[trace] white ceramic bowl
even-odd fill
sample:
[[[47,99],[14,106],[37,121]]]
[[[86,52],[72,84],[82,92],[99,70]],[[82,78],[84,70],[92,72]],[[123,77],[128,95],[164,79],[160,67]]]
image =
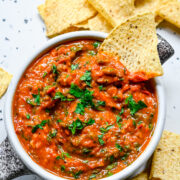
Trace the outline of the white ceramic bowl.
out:
[[[99,32],[91,31],[78,31],[80,32],[75,32],[64,34],[50,40],[46,43],[38,50],[34,54],[29,57],[24,57],[24,65],[18,65],[18,73],[14,76],[10,85],[8,89],[7,95],[7,99],[5,103],[5,111],[4,116],[8,137],[12,146],[23,162],[30,170],[44,179],[53,180],[64,180],[64,178],[58,177],[52,174],[44,169],[33,161],[23,148],[15,132],[13,123],[12,112],[12,106],[14,94],[18,83],[21,77],[26,69],[30,64],[34,60],[38,58],[47,52],[51,49],[61,44],[75,40],[86,39],[91,39],[103,41],[107,34]],[[106,180],[120,180],[132,176],[141,170],[153,153],[160,139],[164,127],[165,117],[165,99],[163,87],[162,83],[160,78],[155,78],[156,86],[157,93],[159,106],[158,113],[158,118],[154,133],[148,145],[144,151],[133,163],[123,170],[121,172],[117,173],[110,177],[103,179]]]

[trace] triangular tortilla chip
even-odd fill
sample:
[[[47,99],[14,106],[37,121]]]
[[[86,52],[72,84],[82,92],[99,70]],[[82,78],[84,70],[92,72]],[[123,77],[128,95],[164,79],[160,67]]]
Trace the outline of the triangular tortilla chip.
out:
[[[81,23],[74,26],[79,28],[79,30],[84,29],[95,31],[97,31],[109,33],[113,28],[102,15],[99,14],[97,15],[94,17],[93,17],[87,21],[86,21],[83,23]]]
[[[47,36],[52,37],[54,36],[68,31],[68,29],[72,26],[82,22],[96,15],[96,10],[85,0],[46,0],[45,5],[45,7],[41,6],[40,5],[38,9],[46,25],[47,32]]]
[[[111,25],[115,27],[117,25],[122,21],[133,14],[134,6],[134,0],[88,0],[92,5]]]
[[[0,69],[0,99],[4,93],[5,93],[12,78],[12,75],[5,71],[1,68]]]
[[[100,48],[100,50],[106,51],[119,56],[120,60],[129,71],[133,73],[140,72],[145,73],[146,77],[151,78],[162,75],[163,73],[162,67],[160,61],[157,49],[157,45],[158,41],[156,33],[156,29],[154,19],[154,15],[151,13],[147,13],[143,14],[140,14],[136,16],[130,18],[112,30],[108,37],[105,39]]]
[[[166,180],[180,180],[180,135],[166,131],[164,131],[161,139],[158,146],[157,147],[153,156],[152,164],[151,168],[150,179],[152,178]]]
[[[89,23],[89,27],[91,31],[92,30],[103,32],[109,33],[113,28],[102,15],[98,14],[98,15],[91,19],[90,19],[88,23]]]
[[[163,18],[161,17],[157,14],[157,9],[158,11],[160,1],[158,0],[136,0],[135,3],[135,14],[140,14],[141,12],[141,14],[145,12],[150,12],[154,13],[155,17],[155,19],[156,25],[157,25],[163,21]]]
[[[167,21],[173,24],[179,28],[180,28],[180,2],[178,1],[170,1],[161,5],[159,11],[158,9],[158,14]]]

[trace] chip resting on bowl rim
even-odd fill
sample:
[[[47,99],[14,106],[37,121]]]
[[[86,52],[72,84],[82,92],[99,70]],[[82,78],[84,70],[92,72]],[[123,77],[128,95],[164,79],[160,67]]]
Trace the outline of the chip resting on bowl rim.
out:
[[[160,61],[158,53],[157,48],[158,41],[156,33],[156,26],[153,13],[146,13],[142,14],[139,14],[128,19],[123,22],[112,30],[111,32],[101,45],[100,50],[109,52],[120,57],[120,60],[123,64],[130,72],[135,73],[141,73],[145,75],[149,79],[163,74],[163,70]]]

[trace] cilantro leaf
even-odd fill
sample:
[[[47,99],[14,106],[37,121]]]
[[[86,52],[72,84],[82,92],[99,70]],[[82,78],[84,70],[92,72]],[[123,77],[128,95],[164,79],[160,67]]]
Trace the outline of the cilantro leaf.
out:
[[[147,105],[142,101],[138,101],[137,104],[134,100],[132,95],[130,95],[127,99],[126,97],[125,103],[129,105],[128,106],[130,109],[130,113],[132,116],[138,111],[142,109],[147,107]]]
[[[72,64],[71,66],[71,70],[75,70],[79,68],[79,64]]]
[[[122,119],[121,116],[117,115],[116,117],[116,121],[120,129],[121,129],[122,125],[121,123]]]
[[[108,132],[114,125],[108,125],[106,128],[102,127],[100,129],[101,132],[104,133]]]
[[[82,171],[77,171],[79,172],[74,172],[72,173],[75,179],[78,179],[79,177],[82,173]]]
[[[61,101],[66,101],[67,98],[60,92],[56,92],[54,98],[52,99],[61,99]]]
[[[115,144],[116,148],[121,152],[123,151],[123,149],[119,144]]]
[[[97,41],[93,43],[94,48],[98,48],[99,47],[101,43]]]
[[[80,80],[85,81],[85,83],[89,86],[91,86],[91,82],[92,78],[91,75],[91,71],[89,71],[87,70],[84,74],[80,79]]]
[[[124,112],[124,108],[121,108],[121,110],[119,114],[122,115]]]
[[[57,68],[55,64],[52,65],[52,70],[53,74],[58,74]]]
[[[76,112],[78,114],[84,115],[85,109],[84,110],[85,106],[83,104],[79,103],[78,103],[76,107],[75,113]]]
[[[70,89],[69,93],[77,98],[78,98],[82,97],[84,93],[83,90],[80,89],[77,85],[73,84],[72,83]]]
[[[39,129],[43,129],[43,126],[47,125],[45,124],[48,123],[48,120],[44,120],[39,124],[35,125],[32,129],[32,133],[34,133]]]
[[[73,123],[69,125],[68,129],[71,130],[72,134],[74,135],[76,132],[76,130],[80,130],[84,128],[84,126],[81,120],[77,119],[75,120],[77,121],[73,121]]]
[[[57,133],[57,131],[58,130],[54,129],[48,134],[47,139],[49,142],[52,138],[56,137]]]
[[[26,118],[29,119],[30,119],[30,115],[28,114],[26,114]]]
[[[97,106],[105,106],[106,105],[105,101],[97,101]]]
[[[85,124],[87,125],[91,125],[95,123],[95,120],[91,118],[92,119],[88,119],[90,120]]]
[[[103,134],[99,135],[98,134],[98,138],[100,145],[104,145],[105,143],[103,139]]]

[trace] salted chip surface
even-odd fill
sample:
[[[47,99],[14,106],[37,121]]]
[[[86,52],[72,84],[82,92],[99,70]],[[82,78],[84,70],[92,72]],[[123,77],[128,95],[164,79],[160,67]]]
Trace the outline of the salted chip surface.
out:
[[[103,32],[109,33],[113,28],[113,26],[100,14],[98,14],[98,15],[89,20],[89,29],[91,30]]]
[[[12,78],[12,75],[7,72],[1,68],[0,69],[0,99],[4,93],[5,93]]]
[[[150,12],[154,13],[156,25],[157,25],[163,21],[163,18],[158,15],[157,12],[158,9],[160,5],[160,0],[135,0],[135,4],[134,2],[135,8],[135,14],[138,14],[146,12]]]
[[[96,15],[96,10],[85,0],[46,0],[45,3],[45,7],[41,6],[38,9],[46,25],[47,35],[48,37],[52,37],[59,34],[70,31],[68,29],[72,26],[76,24],[80,23]]]
[[[132,180],[148,180],[148,177],[147,172],[142,172],[142,173],[131,179]]]
[[[151,169],[150,178],[158,178],[164,180],[179,180],[180,178],[180,135],[171,132],[165,131],[164,131],[161,139],[156,149],[153,157]]]
[[[151,78],[162,75],[163,73],[162,67],[160,61],[157,49],[158,39],[157,39],[155,23],[154,19],[154,15],[151,13],[145,13],[143,14],[139,14],[135,16],[130,18],[122,23],[111,31],[111,32],[101,45],[100,50],[109,52],[115,55],[118,55],[122,64],[132,73],[140,72],[144,74],[149,78]]]
[[[180,2],[178,1],[169,1],[169,2],[162,4],[158,10],[158,14],[167,21],[173,24],[179,28],[180,28]]]
[[[132,15],[133,14],[134,6],[134,0],[88,0],[92,5],[111,25],[115,27],[117,25],[126,18]]]

